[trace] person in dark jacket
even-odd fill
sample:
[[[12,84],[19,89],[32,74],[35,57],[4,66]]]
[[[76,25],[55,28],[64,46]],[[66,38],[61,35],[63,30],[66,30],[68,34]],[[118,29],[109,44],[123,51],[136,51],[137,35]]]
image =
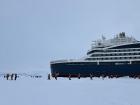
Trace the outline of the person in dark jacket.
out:
[[[13,80],[14,74],[12,72],[11,76],[11,80]]]
[[[18,79],[17,78],[17,74],[15,74],[15,76],[14,80]]]
[[[50,74],[48,74],[48,80],[50,80]]]
[[[6,79],[8,80],[10,75],[8,74],[6,74]]]

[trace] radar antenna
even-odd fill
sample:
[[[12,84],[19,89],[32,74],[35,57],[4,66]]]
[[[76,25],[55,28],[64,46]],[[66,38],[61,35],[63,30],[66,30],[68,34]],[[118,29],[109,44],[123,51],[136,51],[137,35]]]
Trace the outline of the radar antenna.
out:
[[[102,39],[103,41],[107,39],[106,38],[103,34],[102,36]]]

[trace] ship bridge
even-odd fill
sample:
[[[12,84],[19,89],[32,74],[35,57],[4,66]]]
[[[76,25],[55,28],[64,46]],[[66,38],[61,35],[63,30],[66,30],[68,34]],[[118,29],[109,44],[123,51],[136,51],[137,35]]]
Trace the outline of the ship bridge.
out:
[[[117,49],[132,48],[139,48],[140,46],[140,42],[135,39],[136,38],[126,36],[124,32],[121,33],[117,35],[112,39],[106,40],[105,37],[102,36],[102,40],[93,41],[95,42],[92,44],[91,50],[88,51],[87,54],[91,54],[91,53],[103,50],[110,49]]]

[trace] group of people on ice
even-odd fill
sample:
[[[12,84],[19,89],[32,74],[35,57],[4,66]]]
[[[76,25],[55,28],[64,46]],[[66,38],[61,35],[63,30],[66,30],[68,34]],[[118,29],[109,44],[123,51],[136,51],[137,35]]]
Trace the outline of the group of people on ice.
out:
[[[8,80],[16,80],[18,76],[16,73],[12,73],[12,74],[7,73],[4,77]]]

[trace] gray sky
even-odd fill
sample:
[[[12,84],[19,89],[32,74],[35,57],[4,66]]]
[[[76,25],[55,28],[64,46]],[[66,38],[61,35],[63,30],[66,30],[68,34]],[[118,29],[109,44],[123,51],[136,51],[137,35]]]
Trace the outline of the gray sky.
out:
[[[85,55],[87,51],[90,47],[91,41],[94,40],[99,39],[102,34],[108,38],[112,38],[116,34],[123,31],[127,33],[128,35],[133,36],[140,41],[140,35],[139,37],[140,32],[139,28],[140,28],[140,0],[0,0],[0,71],[19,71],[23,72],[26,71],[45,71],[50,72],[49,63],[52,60],[62,59],[79,58]]]

